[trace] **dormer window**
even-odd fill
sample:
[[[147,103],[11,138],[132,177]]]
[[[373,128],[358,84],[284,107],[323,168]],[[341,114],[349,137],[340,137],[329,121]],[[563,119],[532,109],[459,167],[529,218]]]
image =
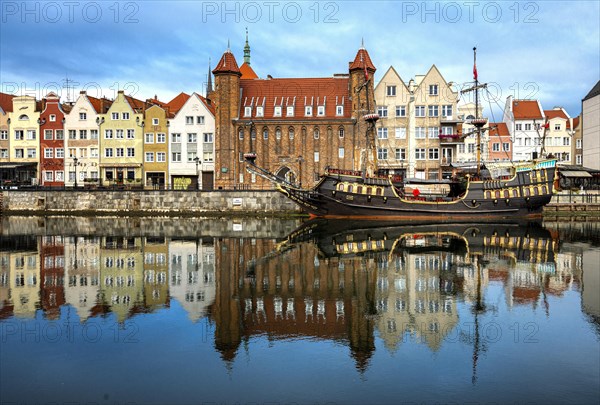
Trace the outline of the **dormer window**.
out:
[[[342,116],[344,114],[344,110],[342,105],[338,105],[340,106],[336,106],[336,115],[338,116]]]
[[[252,108],[251,106],[246,106],[244,110],[244,116],[247,117],[251,116]]]
[[[312,116],[312,106],[306,106],[305,109],[305,116]]]
[[[56,115],[52,114],[49,117],[49,121],[51,122],[55,122],[56,120]]]
[[[287,106],[286,116],[291,117],[295,116],[294,115],[294,106]]]
[[[264,115],[264,107],[260,106],[257,106],[256,109],[256,116],[259,117],[263,117]]]
[[[322,106],[318,106],[318,110],[317,115],[320,116],[324,116],[325,114],[325,107],[323,104]]]
[[[280,106],[275,106],[274,111],[274,116],[277,117],[281,117],[282,113],[282,107]]]

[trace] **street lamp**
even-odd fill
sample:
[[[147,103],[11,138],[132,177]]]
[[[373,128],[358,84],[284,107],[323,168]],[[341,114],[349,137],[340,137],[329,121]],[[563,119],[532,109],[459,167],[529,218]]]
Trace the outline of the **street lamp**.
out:
[[[74,157],[73,159],[74,163],[75,173],[75,177],[74,188],[76,189],[78,187],[77,182],[77,172],[78,158]]]
[[[199,164],[200,160],[198,156],[197,156],[193,159],[195,162],[196,167],[197,185],[197,189],[199,189]]]

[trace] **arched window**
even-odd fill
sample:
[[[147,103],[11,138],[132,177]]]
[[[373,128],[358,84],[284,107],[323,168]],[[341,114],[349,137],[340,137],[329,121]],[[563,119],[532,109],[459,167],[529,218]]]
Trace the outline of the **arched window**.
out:
[[[281,139],[281,131],[280,127],[277,127],[275,131],[276,139],[279,140]]]
[[[24,115],[19,116],[19,120],[28,120],[29,118],[26,114],[22,114]]]
[[[327,129],[328,140],[329,139],[333,138],[332,137],[332,132],[333,134],[332,129],[330,125]]]
[[[343,191],[344,189],[344,185],[341,183],[339,183],[337,188],[338,188],[339,191]]]
[[[307,131],[306,127],[303,126],[301,129],[302,140],[305,141],[306,139]]]
[[[348,188],[348,193],[352,193],[353,191],[353,185],[349,185]]]
[[[518,197],[518,189],[513,189],[513,197]]]
[[[510,195],[509,190],[504,190],[504,194],[503,192],[505,198],[508,198]]]
[[[253,126],[251,129],[251,139],[254,140],[256,139],[256,130]]]
[[[500,198],[500,190],[496,190],[495,193],[495,198]]]
[[[289,139],[292,140],[293,140],[295,135],[294,128],[292,127],[291,126],[288,130]]]
[[[244,131],[242,127],[241,126],[238,130],[238,135],[240,140],[243,140],[244,138]]]
[[[319,139],[320,135],[320,133],[318,127],[315,127],[313,132],[314,138],[315,139]]]
[[[263,139],[266,140],[268,139],[268,136],[269,132],[267,127],[263,127]]]
[[[491,199],[491,191],[486,191],[485,194],[485,198],[489,199],[490,197]]]
[[[358,194],[362,194],[363,190],[363,187],[361,186],[357,186],[357,192]]]
[[[339,127],[338,132],[340,138],[344,138],[345,134],[345,131],[343,127]]]

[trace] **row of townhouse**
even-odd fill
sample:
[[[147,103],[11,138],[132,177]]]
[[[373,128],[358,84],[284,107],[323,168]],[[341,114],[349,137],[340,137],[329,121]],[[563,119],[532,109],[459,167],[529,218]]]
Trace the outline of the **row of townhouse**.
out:
[[[150,188],[193,188],[212,189],[214,166],[214,108],[207,99],[195,93],[191,95],[182,93],[166,104],[155,98],[141,101],[119,91],[115,100],[94,98],[82,91],[75,103],[61,104],[57,94],[50,93],[41,102],[30,96],[13,96],[0,93],[0,180],[3,185],[16,184],[38,184],[44,186],[82,186],[86,184],[97,186],[134,185]]]

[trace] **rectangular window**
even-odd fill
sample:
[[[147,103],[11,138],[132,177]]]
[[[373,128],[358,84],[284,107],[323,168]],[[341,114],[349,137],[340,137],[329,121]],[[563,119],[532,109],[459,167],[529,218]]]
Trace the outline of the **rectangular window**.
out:
[[[44,157],[48,159],[53,158],[54,156],[54,149],[52,148],[45,148],[44,151]]]
[[[563,137],[563,146],[570,146],[570,138],[568,137]]]
[[[53,138],[53,130],[44,130],[44,140],[52,140]]]
[[[36,131],[34,130],[27,130],[27,140],[36,140]]]
[[[428,127],[428,138],[432,139],[439,138],[439,127]]]
[[[275,106],[274,109],[274,116],[277,117],[281,117],[282,113],[282,107],[280,106]]]
[[[135,130],[133,129],[127,129],[127,139],[134,139],[135,137]]]
[[[525,124],[525,129],[526,131],[530,131],[532,128],[531,124],[530,123],[526,123],[528,124]]]
[[[510,143],[505,142],[505,143],[502,144],[503,148],[504,153],[505,152],[509,152],[510,150]]]
[[[53,181],[54,175],[53,177],[54,173],[51,171],[44,171],[44,180],[48,182],[49,182]]]
[[[197,153],[195,152],[188,152],[187,155],[187,162],[195,162],[196,156],[197,158]]]
[[[172,152],[172,157],[171,161],[174,162],[181,162],[181,152]]]
[[[32,159],[36,158],[37,154],[36,153],[36,149],[32,148],[28,148],[27,151],[27,157],[31,159]]]
[[[257,106],[256,109],[256,116],[259,117],[263,117],[264,115],[264,107],[262,106]]]
[[[388,129],[386,128],[377,128],[377,131],[378,139],[388,139]]]
[[[429,95],[436,96],[438,95],[438,85],[436,84],[432,85],[429,85]]]
[[[69,130],[68,132],[70,141],[71,140],[75,140],[77,137],[77,131],[75,130]],[[111,130],[106,130],[109,131]],[[112,135],[112,130],[111,133]]]
[[[111,148],[105,148],[105,155],[103,155],[107,158],[112,158],[113,156],[113,149]]]
[[[79,148],[79,156],[82,158],[87,158],[87,148]]]
[[[447,117],[447,118],[452,117],[452,105],[443,105],[442,108],[442,116]]]
[[[402,148],[396,148],[395,151],[395,156],[396,160],[405,160],[406,158],[406,149]]]
[[[135,148],[133,147],[128,147],[127,150],[127,157],[135,157]]]
[[[164,152],[157,152],[156,155],[156,161],[159,162],[166,162],[166,153]]]
[[[49,121],[51,122],[55,122],[56,120],[56,115],[52,114],[49,117]]]
[[[424,127],[415,127],[415,139],[425,139],[426,137],[426,128]]]
[[[172,138],[171,142],[176,143],[181,143],[181,134],[179,133],[172,133]]]
[[[425,155],[426,151],[425,148],[416,148],[415,151],[415,156],[416,160],[425,160]]]
[[[305,106],[305,116],[312,116],[312,106]]]
[[[24,150],[20,148],[19,149],[15,149],[15,158],[23,158],[24,156]]]
[[[15,130],[15,140],[23,140],[24,138],[24,131],[22,130]]]
[[[157,118],[152,118],[152,125],[154,126],[158,126],[159,124],[159,119]]]
[[[439,149],[437,148],[429,148],[428,151],[428,159],[431,160],[439,160]]]
[[[378,160],[387,160],[388,158],[388,149],[386,148],[377,148],[377,156]]]
[[[146,144],[150,144],[154,143],[154,133],[146,133],[145,136],[145,142]]]
[[[425,106],[423,105],[417,105],[419,106],[415,106],[415,116],[418,117],[425,117]]]
[[[453,135],[453,127],[449,126],[442,126],[441,131],[442,135],[446,136],[450,136]]]
[[[294,106],[287,106],[286,113],[287,116],[290,117],[294,116]]]
[[[152,152],[146,152],[145,155],[145,161],[148,162],[154,162],[154,153]]]
[[[493,143],[492,146],[492,151],[495,152],[499,152],[500,150],[500,143]]]
[[[97,158],[98,156],[98,148],[91,148],[90,151],[90,157],[93,158]]]
[[[556,131],[560,131],[561,129],[561,125],[562,124],[559,123],[555,124],[554,130]]]
[[[314,162],[319,162],[319,152],[314,152]]]
[[[87,130],[80,130],[79,132],[79,136],[81,140],[83,140],[87,139]]]
[[[578,165],[582,165],[582,155],[576,155],[576,164]]]
[[[128,120],[130,119],[130,115],[129,112],[123,112],[122,115],[122,119],[124,120]]]
[[[473,144],[468,144],[468,153],[471,154],[475,153],[475,146],[477,145]]]
[[[246,106],[244,109],[244,115],[245,117],[249,117],[251,116],[252,108],[251,106]]]
[[[7,158],[9,157],[8,150],[9,149],[0,149],[0,158]]]
[[[122,129],[116,129],[115,134],[115,139],[124,139],[124,130]]]
[[[582,141],[581,139],[577,139],[576,142],[576,149],[581,149],[582,147]]]
[[[116,148],[116,157],[124,157],[124,148]]]
[[[438,106],[436,105],[429,105],[428,108],[428,116],[431,117],[438,117]]]
[[[325,114],[325,106],[318,106],[318,110],[317,115],[320,116],[324,116]]]
[[[195,133],[188,133],[187,136],[188,139],[187,140],[188,143],[197,143],[197,134]]]
[[[387,96],[396,96],[396,86],[392,85],[386,87],[386,92]]]
[[[203,125],[205,122],[205,117],[203,116],[197,116],[196,119],[196,123],[200,125]]]
[[[402,127],[396,127],[395,130],[395,138],[398,139],[406,139],[406,128]]]
[[[165,143],[166,141],[166,134],[164,133],[157,133],[156,136],[156,143]]]
[[[55,151],[55,157],[58,158],[64,158],[64,148],[56,148]]]
[[[93,129],[91,130],[90,131],[90,139],[95,140],[99,139],[98,138],[98,130]]]
[[[336,115],[338,116],[342,116],[344,114],[343,107],[342,105],[338,105],[340,106],[336,106]]]
[[[203,139],[204,143],[213,143],[213,138],[214,140],[213,133],[204,133],[203,135]]]
[[[396,117],[406,117],[406,106],[404,105],[400,105],[402,106],[396,106]]]
[[[193,125],[194,123],[194,117],[192,116],[187,116],[186,115],[185,120],[186,125]]]
[[[517,123],[516,125],[515,123],[515,128],[517,131],[521,131],[522,129],[522,125],[521,123]]]
[[[61,182],[65,181],[64,180],[64,172],[62,171],[56,171],[55,173],[55,177],[56,181]]]
[[[340,147],[338,150],[338,157],[340,158],[344,158],[345,152],[343,147]]]
[[[7,140],[8,138],[8,131],[6,130],[1,130],[0,133],[0,140]]]
[[[381,106],[377,108],[377,113],[380,117],[384,118],[388,116],[387,106]]]
[[[85,112],[80,112],[79,115],[79,120],[86,120],[87,118],[87,113]]]
[[[118,120],[119,118],[119,113],[117,112],[113,112],[111,115],[111,119],[114,120]]]

